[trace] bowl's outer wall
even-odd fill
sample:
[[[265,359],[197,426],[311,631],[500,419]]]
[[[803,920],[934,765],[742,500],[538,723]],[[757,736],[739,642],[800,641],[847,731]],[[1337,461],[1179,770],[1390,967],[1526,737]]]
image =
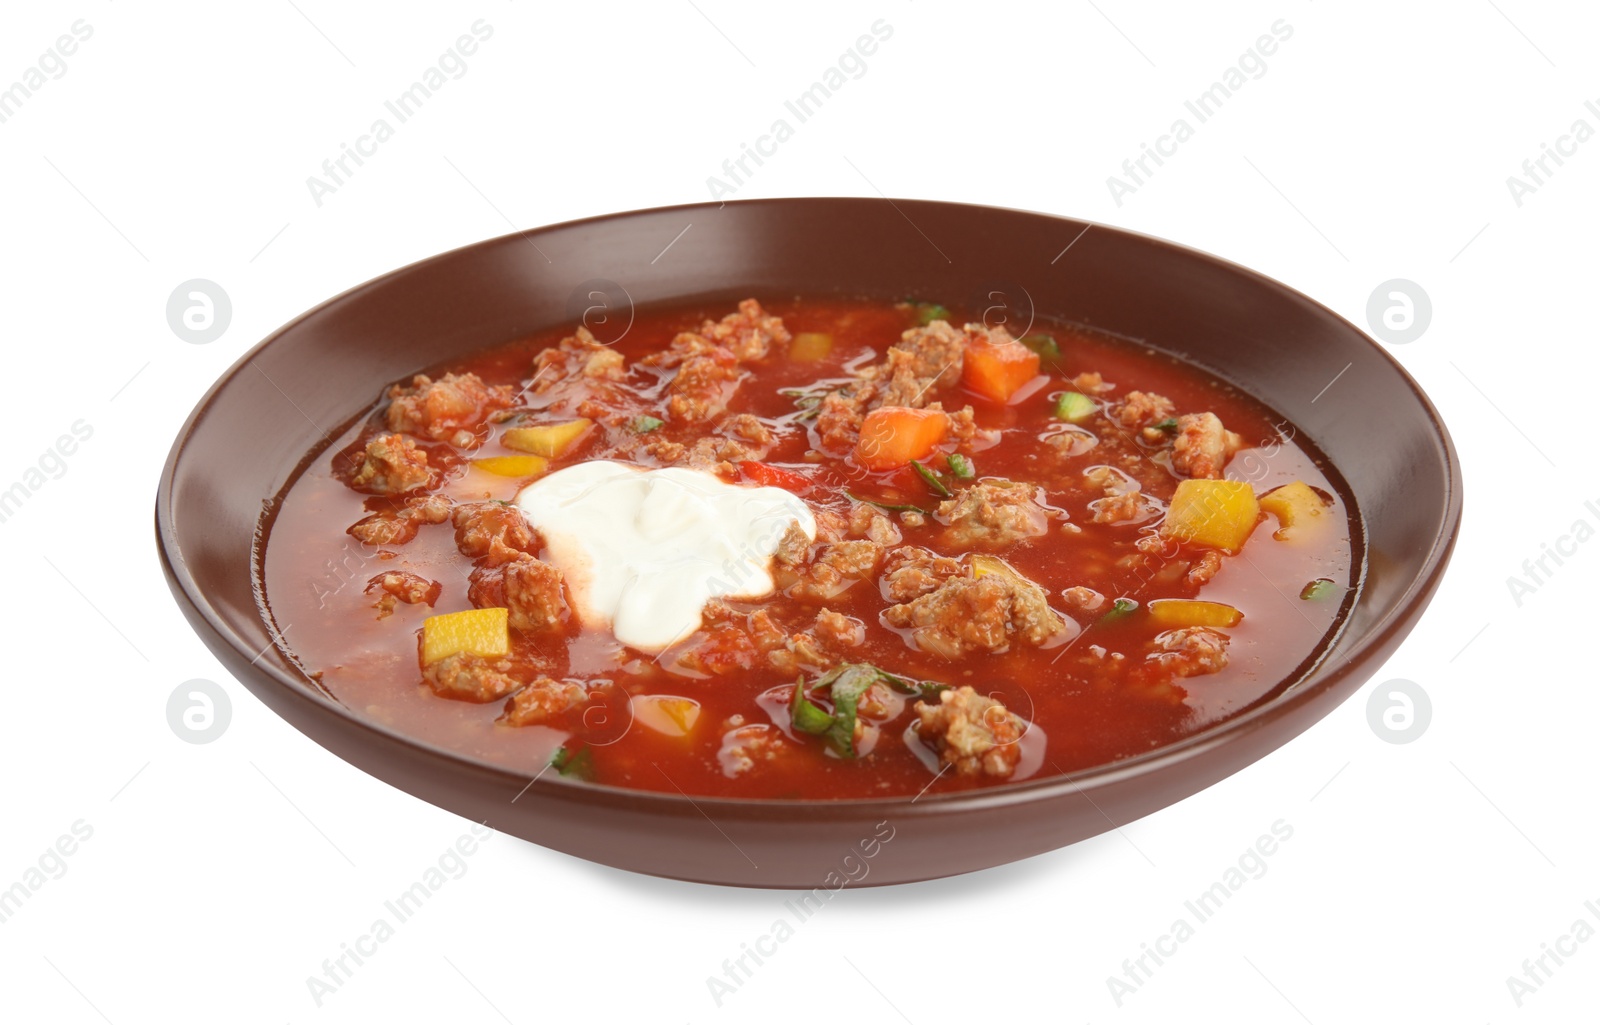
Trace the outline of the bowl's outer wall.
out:
[[[860,872],[843,859],[891,822],[895,839],[877,848],[860,883],[879,884],[942,876],[1031,856],[1107,830],[1203,789],[1271,751],[1337,706],[1402,640],[1438,584],[1461,515],[1459,465],[1431,404],[1388,356],[1338,316],[1290,289],[1212,257],[1143,236],[1033,213],[918,201],[819,199],[763,201],[636,212],[508,236],[435,257],[354,289],[290,324],[241,360],[200,404],[173,449],[157,500],[158,540],[173,592],[202,639],[258,697],[308,736],[381,780],[497,829],[595,861],[648,873],[738,885],[812,888]],[[534,782],[413,743],[360,720],[310,685],[274,643],[257,607],[251,552],[263,514],[311,447],[363,409],[389,382],[484,346],[570,323],[573,291],[595,278],[615,282],[642,308],[697,297],[719,300],[836,294],[922,297],[1025,316],[1028,306],[1139,339],[1212,369],[1274,407],[1323,450],[1350,486],[1364,521],[1368,561],[1365,588],[1343,633],[1313,675],[1272,704],[1180,745],[1111,769],[964,795],[895,802],[779,803],[705,800],[577,787],[552,777]]]

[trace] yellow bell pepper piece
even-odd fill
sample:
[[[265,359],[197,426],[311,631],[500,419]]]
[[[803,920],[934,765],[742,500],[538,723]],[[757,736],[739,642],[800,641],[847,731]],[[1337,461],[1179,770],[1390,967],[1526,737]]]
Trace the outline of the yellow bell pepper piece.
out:
[[[500,476],[521,478],[537,476],[545,472],[548,467],[548,458],[536,455],[517,455],[479,458],[471,460],[473,467]]]
[[[1319,530],[1329,522],[1327,504],[1316,491],[1301,481],[1296,481],[1272,490],[1260,500],[1261,508],[1278,518],[1280,526],[1272,535],[1279,540],[1291,540]]]
[[[833,343],[832,334],[811,332],[803,332],[795,335],[790,345],[789,355],[792,360],[808,362],[821,360],[827,357],[831,351]]]
[[[500,440],[506,447],[544,457],[558,457],[572,449],[592,427],[594,423],[588,419],[580,419],[565,423],[511,428],[503,433]]]
[[[1162,534],[1181,541],[1188,541],[1235,553],[1242,547],[1257,523],[1260,507],[1249,482],[1187,478],[1178,484],[1161,529]]]
[[[634,721],[661,734],[671,737],[685,737],[692,730],[702,710],[697,702],[687,698],[661,695],[635,695],[630,700]]]
[[[1198,600],[1170,599],[1158,599],[1150,603],[1148,608],[1151,620],[1163,626],[1172,627],[1205,626],[1210,627],[1234,627],[1243,619],[1242,613],[1234,607],[1221,603]]]
[[[422,664],[426,666],[455,654],[464,653],[491,658],[506,656],[509,651],[508,610],[504,608],[482,608],[428,617],[423,622]]]

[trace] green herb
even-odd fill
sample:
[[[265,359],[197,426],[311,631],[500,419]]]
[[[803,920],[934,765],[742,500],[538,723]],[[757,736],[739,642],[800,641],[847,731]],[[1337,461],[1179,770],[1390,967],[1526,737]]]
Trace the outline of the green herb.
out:
[[[914,305],[918,326],[926,326],[935,320],[951,321],[952,315],[949,310],[940,304],[928,303],[918,303]]]
[[[1177,419],[1169,417],[1152,425],[1154,429],[1170,433],[1177,431]]]
[[[1101,622],[1115,622],[1126,618],[1134,613],[1139,607],[1138,601],[1127,598],[1118,598],[1113,603],[1111,608],[1101,617]]]
[[[592,781],[594,777],[594,769],[592,749],[586,746],[574,753],[563,746],[557,748],[550,760],[549,765],[556,768],[560,776],[588,781]]]
[[[917,506],[906,504],[893,504],[866,498],[846,490],[846,495],[853,500],[874,506],[892,512],[916,512],[925,515],[931,515],[928,511]]]
[[[1331,579],[1320,578],[1307,584],[1300,593],[1300,599],[1310,601],[1321,600],[1331,597],[1341,589]]]
[[[652,416],[642,415],[633,419],[630,425],[633,431],[641,434],[655,431],[664,425],[664,421]]]
[[[1057,398],[1055,408],[1055,418],[1072,423],[1079,423],[1092,417],[1099,408],[1094,400],[1081,392],[1070,391],[1061,393]]]
[[[936,495],[945,498],[953,497],[953,493],[948,486],[944,484],[932,470],[919,461],[911,460],[911,466]]]
[[[1040,355],[1042,365],[1049,367],[1059,365],[1062,355],[1060,348],[1055,339],[1048,335],[1042,334],[1031,334],[1019,339],[1020,343]]]
[[[854,738],[860,700],[873,684],[881,681],[903,693],[918,693],[927,698],[943,688],[943,684],[918,684],[889,674],[870,664],[855,663],[838,666],[817,680],[809,689],[815,690],[826,689],[834,708],[831,714],[805,697],[806,686],[802,678],[797,680],[790,706],[791,721],[797,730],[813,735],[822,736],[839,755],[846,758],[855,758]]]
[[[953,476],[959,479],[970,480],[975,478],[975,467],[969,457],[956,453],[952,453],[947,456],[947,463]]]

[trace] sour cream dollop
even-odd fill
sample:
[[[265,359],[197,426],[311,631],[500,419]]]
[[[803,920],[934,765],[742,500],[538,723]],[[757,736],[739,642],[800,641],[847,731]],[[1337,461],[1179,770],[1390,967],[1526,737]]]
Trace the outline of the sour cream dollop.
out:
[[[710,598],[754,599],[773,594],[772,558],[789,526],[796,523],[809,540],[816,537],[816,521],[804,501],[780,488],[735,486],[703,471],[675,468],[645,470],[616,462],[599,460],[575,464],[532,482],[518,492],[515,503],[545,538],[548,559],[565,577],[576,617],[586,628],[610,630],[623,644],[654,653],[690,636],[701,624],[701,609]]]

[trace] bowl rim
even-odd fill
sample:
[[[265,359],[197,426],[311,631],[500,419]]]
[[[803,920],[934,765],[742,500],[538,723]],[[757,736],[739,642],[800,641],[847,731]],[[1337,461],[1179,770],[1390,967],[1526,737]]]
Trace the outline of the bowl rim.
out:
[[[244,353],[211,384],[184,421],[164,462],[156,497],[155,526],[158,551],[164,571],[194,623],[195,615],[226,646],[249,659],[250,669],[269,678],[288,697],[383,741],[528,790],[538,788],[544,796],[608,805],[650,806],[664,814],[705,808],[748,817],[806,807],[868,812],[893,809],[902,814],[984,810],[1088,792],[1156,772],[1232,743],[1313,702],[1362,669],[1397,636],[1407,633],[1440,583],[1459,533],[1463,505],[1461,464],[1450,434],[1432,401],[1400,363],[1364,331],[1333,310],[1288,285],[1234,261],[1154,235],[1049,212],[985,204],[859,196],[797,196],[668,205],[601,214],[511,232],[456,247],[392,269],[334,295],[276,328]],[[802,799],[701,796],[574,781],[540,772],[529,781],[524,773],[458,752],[368,719],[305,679],[266,662],[226,623],[188,573],[172,516],[172,488],[187,446],[221,392],[270,345],[305,322],[362,294],[458,257],[463,252],[528,241],[531,236],[649,215],[717,211],[726,206],[777,207],[839,202],[939,208],[1023,215],[1130,238],[1185,258],[1211,264],[1287,300],[1309,306],[1373,349],[1411,392],[1426,416],[1433,438],[1443,453],[1446,489],[1442,530],[1392,609],[1370,627],[1358,650],[1338,665],[1316,662],[1292,688],[1189,736],[1127,758],[1079,770],[969,790],[908,796]],[[269,636],[276,627],[263,617]]]

